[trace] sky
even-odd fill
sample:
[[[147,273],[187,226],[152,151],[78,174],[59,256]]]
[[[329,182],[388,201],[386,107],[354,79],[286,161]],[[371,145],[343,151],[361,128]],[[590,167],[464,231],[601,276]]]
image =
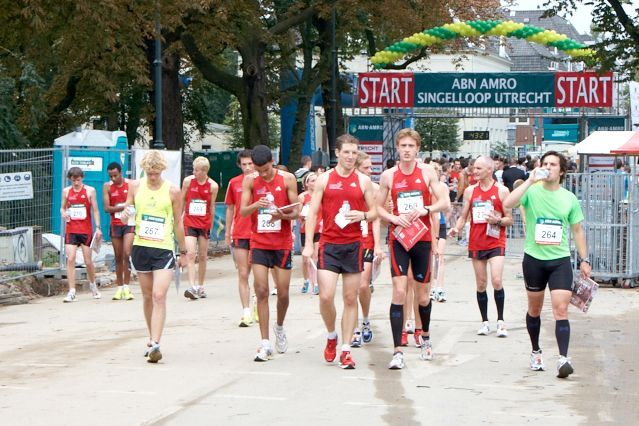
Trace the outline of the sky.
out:
[[[582,6],[568,19],[579,32],[583,34],[586,33],[590,33],[590,25],[592,10],[592,6]],[[543,9],[542,5],[547,1],[544,0],[516,0],[517,5],[510,8],[514,10],[532,10]]]

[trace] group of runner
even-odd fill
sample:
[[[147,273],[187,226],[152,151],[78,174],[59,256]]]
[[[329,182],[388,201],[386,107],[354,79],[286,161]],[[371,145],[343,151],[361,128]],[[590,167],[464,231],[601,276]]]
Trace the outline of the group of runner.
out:
[[[394,349],[388,368],[401,369],[405,364],[403,349],[406,344],[406,316],[414,305],[415,317],[414,333],[421,360],[433,360],[433,347],[430,331],[431,311],[431,259],[441,259],[446,234],[443,213],[450,208],[449,189],[432,166],[417,160],[422,137],[412,129],[403,129],[395,136],[399,162],[381,175],[379,186],[370,180],[371,161],[359,149],[357,138],[345,134],[336,139],[336,167],[324,173],[304,176],[304,193],[298,194],[295,175],[275,168],[270,148],[262,145],[239,153],[238,163],[243,173],[229,182],[226,195],[227,215],[226,241],[231,246],[238,273],[238,286],[242,307],[241,328],[259,320],[260,340],[254,361],[268,361],[273,355],[269,332],[269,272],[273,276],[277,297],[276,319],[273,325],[276,352],[286,353],[288,346],[284,323],[289,304],[293,244],[292,221],[302,219],[304,237],[302,255],[306,272],[302,291],[319,294],[320,312],[327,331],[324,359],[329,362],[336,360],[340,332],[339,367],[352,370],[357,365],[350,350],[374,339],[369,317],[372,271],[385,256],[380,235],[380,221],[389,223],[388,241],[393,289],[389,313]],[[504,314],[505,295],[502,283],[506,238],[504,229],[513,224],[511,209],[521,204],[526,214],[526,243],[523,270],[528,297],[527,328],[531,342],[530,369],[545,370],[539,343],[540,317],[545,287],[550,287],[560,357],[557,365],[558,377],[566,377],[574,371],[567,354],[570,331],[567,313],[573,279],[567,232],[570,227],[579,256],[579,269],[585,278],[590,274],[586,240],[581,224],[584,218],[575,195],[560,187],[568,168],[564,156],[549,151],[524,183],[511,193],[493,179],[494,162],[488,157],[478,157],[474,163],[473,176],[476,183],[464,189],[462,214],[447,235],[456,235],[468,220],[470,224],[469,253],[475,273],[477,300],[482,321],[477,334],[488,335],[491,331],[487,306],[488,266],[497,310],[496,336],[504,338],[508,335]],[[138,181],[123,180],[119,164],[108,165],[110,180],[103,188],[105,210],[111,214],[111,234],[116,254],[117,299],[133,299],[128,284],[130,273],[126,261],[132,239],[131,266],[138,272],[149,336],[145,355],[150,363],[161,359],[160,342],[166,311],[166,294],[175,268],[174,245],[177,240],[180,266],[188,266],[190,286],[184,295],[191,299],[206,297],[204,286],[206,251],[218,185],[208,177],[208,160],[199,157],[194,163],[194,174],[185,179],[181,190],[160,177],[167,164],[159,152],[150,150],[140,164],[146,175]],[[69,169],[72,185],[64,190],[61,214],[68,218],[66,248],[70,267],[78,246],[83,250],[94,297],[99,297],[90,258],[91,211],[99,231],[95,190],[82,184],[82,170]],[[337,315],[334,299],[341,274],[343,307],[339,334],[336,327]],[[257,312],[251,312],[249,278],[252,271]],[[70,274],[68,301],[76,300],[74,286]],[[200,264],[196,283],[194,262],[197,251]],[[358,302],[363,310],[361,322],[358,315]]]

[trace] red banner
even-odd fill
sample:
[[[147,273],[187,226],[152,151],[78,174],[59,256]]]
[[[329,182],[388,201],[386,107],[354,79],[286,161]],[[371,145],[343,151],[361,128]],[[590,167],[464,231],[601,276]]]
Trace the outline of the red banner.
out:
[[[612,73],[599,74],[592,72],[558,72],[555,76],[555,107],[612,107],[613,86],[612,84],[613,78]]]
[[[361,107],[409,107],[413,106],[414,90],[414,73],[359,73],[358,105]]]

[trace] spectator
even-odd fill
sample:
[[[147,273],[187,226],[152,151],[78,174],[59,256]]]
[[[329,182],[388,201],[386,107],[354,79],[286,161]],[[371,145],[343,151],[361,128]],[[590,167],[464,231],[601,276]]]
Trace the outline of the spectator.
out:
[[[519,179],[526,180],[526,173],[518,167],[519,163],[517,159],[513,158],[510,161],[510,167],[503,170],[502,177],[503,183],[512,193],[514,182]]]

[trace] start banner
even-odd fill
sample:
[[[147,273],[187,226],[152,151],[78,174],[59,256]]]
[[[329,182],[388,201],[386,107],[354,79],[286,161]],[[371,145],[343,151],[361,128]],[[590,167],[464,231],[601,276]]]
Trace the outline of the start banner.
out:
[[[530,72],[508,73],[375,73],[360,73],[358,77],[358,107],[507,107],[520,108],[543,107],[611,107],[613,92],[613,73],[598,74],[594,72]]]

